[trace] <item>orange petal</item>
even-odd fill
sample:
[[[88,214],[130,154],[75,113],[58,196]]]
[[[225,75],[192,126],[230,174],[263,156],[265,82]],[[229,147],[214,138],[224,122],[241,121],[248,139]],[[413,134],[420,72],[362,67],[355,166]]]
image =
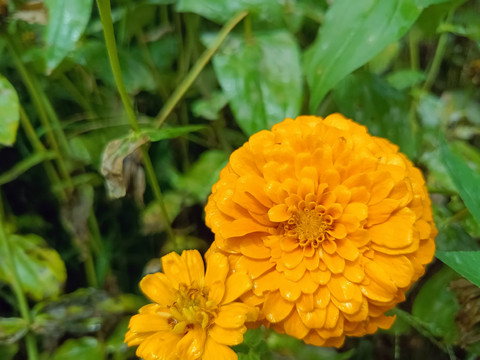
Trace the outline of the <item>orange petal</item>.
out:
[[[275,323],[283,320],[289,315],[292,310],[294,303],[286,300],[281,296],[279,292],[273,292],[268,294],[264,303],[262,312],[265,314],[266,318],[269,322]]]
[[[295,282],[302,278],[306,270],[305,264],[301,261],[298,266],[296,268],[292,269],[285,269],[284,274],[287,279]]]
[[[225,288],[225,293],[221,304],[227,304],[235,300],[242,295],[247,291],[252,288],[252,282],[249,276],[245,273],[236,272],[227,277]]]
[[[359,287],[355,285],[353,295],[351,299],[347,301],[340,301],[335,298],[337,297],[332,297],[332,301],[343,314],[354,314],[358,312],[361,308],[363,301],[363,296],[361,291]]]
[[[367,223],[368,227],[385,222],[399,206],[399,201],[394,199],[385,199],[377,204],[369,206],[368,210],[369,216]]]
[[[284,327],[285,331],[288,335],[293,336],[299,339],[303,339],[308,333],[310,329],[306,326],[304,324],[300,317],[296,311],[292,311],[288,317],[284,320]]]
[[[330,271],[335,274],[338,274],[343,272],[345,265],[345,260],[337,254],[333,254],[331,255],[325,252],[323,252],[322,257],[323,260],[327,266]]]
[[[359,285],[361,289],[363,294],[370,299],[380,302],[389,302],[394,299],[396,294],[392,292],[390,292],[381,285],[376,282],[372,279],[368,285]]]
[[[339,320],[339,316],[340,316],[338,308],[331,302],[330,302],[327,307],[327,314],[325,322],[325,328],[329,329],[334,328],[337,324]]]
[[[283,274],[281,274],[274,269],[273,269],[263,274],[253,281],[253,291],[257,296],[261,296],[265,292],[279,289],[276,284],[277,284],[279,277],[283,277]]]
[[[218,281],[224,283],[229,271],[229,265],[228,260],[226,256],[220,253],[214,253],[207,257],[207,267],[205,277],[205,284],[208,286]]]
[[[250,218],[241,218],[233,221],[228,224],[228,226],[223,226],[218,229],[219,232],[224,238],[237,237],[243,236],[247,234],[258,232],[268,233],[268,228]]]
[[[365,275],[364,271],[363,266],[361,266],[359,262],[354,262],[346,261],[345,265],[345,269],[343,273],[346,279],[347,279],[355,283],[359,283],[364,279]]]
[[[413,227],[415,220],[415,214],[409,208],[403,208],[390,217],[389,220],[381,224],[373,226],[369,230],[370,235],[373,242],[381,246],[394,249],[403,248],[409,246],[414,242]]]
[[[286,251],[282,253],[282,261],[285,266],[290,269],[292,269],[296,267],[302,262],[303,258],[303,252],[301,248],[297,247],[293,251],[289,252],[286,252]]]
[[[313,280],[317,283],[323,285],[327,284],[331,276],[331,272],[327,270],[328,271],[323,271],[319,269],[317,269],[309,272]]]
[[[335,298],[341,302],[346,302],[352,299],[357,285],[347,280],[344,276],[340,275],[333,275],[327,285],[332,294]]]
[[[182,257],[183,257],[188,269],[190,279],[192,283],[195,282],[199,285],[203,284],[204,280],[205,270],[203,258],[197,250],[184,250],[182,253]]]
[[[382,172],[378,179],[373,186],[371,192],[370,205],[374,205],[378,203],[382,200],[386,198],[392,189],[394,185],[394,181],[387,172]]]
[[[185,262],[185,259],[176,253],[172,252],[162,257],[161,259],[163,271],[170,281],[174,288],[178,289],[179,284],[191,285],[188,269]]]
[[[155,314],[139,314],[135,315],[130,319],[128,327],[132,331],[138,333],[145,333],[154,332],[167,331],[171,329],[171,327],[168,322],[168,320],[170,317],[168,313],[165,313],[166,316],[163,316]]]
[[[212,359],[233,360],[237,360],[238,358],[237,354],[229,347],[225,345],[221,344],[217,342],[211,338],[207,338],[205,345],[205,349],[202,359]]]
[[[166,359],[171,358],[172,354],[176,354],[176,347],[177,343],[181,340],[181,336],[175,335],[171,333],[166,334],[162,333],[155,333],[140,344],[136,351],[136,355],[140,358],[147,360],[160,359]]]
[[[195,327],[188,331],[178,343],[176,347],[177,353],[178,358],[188,360],[193,360],[201,358],[204,351],[206,336],[206,331],[200,327]]]
[[[313,294],[314,296],[315,307],[325,309],[330,302],[331,296],[330,290],[326,287],[328,286],[320,286],[317,291]]]
[[[271,262],[263,260],[252,259],[245,256],[241,256],[235,264],[235,270],[238,271],[247,272],[252,279],[255,279],[276,265]]]
[[[307,270],[313,270],[318,268],[320,259],[319,253],[318,251],[314,251],[313,255],[310,257],[304,257],[303,260]]]
[[[374,260],[383,270],[384,272],[388,274],[394,285],[398,287],[403,288],[408,287],[411,283],[414,276],[414,268],[412,264],[406,256],[392,256],[384,254],[377,252],[375,255]]]
[[[280,291],[280,293],[285,300],[291,301],[295,301],[300,297],[302,290],[298,282],[291,281],[287,279],[282,277],[278,277],[278,280],[277,285]]]
[[[246,237],[239,239],[240,243],[240,249],[242,254],[249,257],[256,259],[265,259],[270,257],[271,255],[270,249],[267,247],[265,247],[261,239],[252,236],[250,237]]]
[[[351,214],[355,216],[361,221],[367,218],[368,214],[368,206],[362,203],[350,203],[345,207],[344,212],[344,214]]]
[[[280,204],[273,207],[268,210],[268,216],[271,222],[282,222],[286,221],[291,217],[291,213],[288,210],[288,206],[284,204]]]
[[[302,294],[298,300],[296,302],[296,308],[304,312],[310,312],[314,310],[315,306],[313,294]]]
[[[323,241],[321,245],[322,245],[323,250],[329,254],[334,254],[337,248],[336,242],[335,240],[325,239],[327,240]]]
[[[368,277],[376,282],[388,292],[393,293],[397,292],[397,288],[393,282],[392,279],[388,273],[384,271],[384,270],[379,264],[374,261],[368,261],[365,265],[365,272]],[[395,270],[400,270],[399,268]]]
[[[293,238],[289,236],[282,236],[280,242],[280,246],[283,251],[291,252],[299,246],[298,240]]]
[[[220,307],[215,323],[216,324],[224,328],[237,328],[243,326],[247,318],[247,314],[250,310],[249,306],[245,304],[238,302],[234,302]]]
[[[209,283],[208,287],[209,287],[208,299],[213,301],[217,304],[221,303],[223,298],[224,298],[226,286],[225,288],[225,282],[224,282],[217,281],[213,283]]]
[[[237,345],[243,342],[243,335],[247,330],[245,326],[243,326],[236,328],[224,328],[218,325],[214,324],[208,331],[208,335],[214,340],[218,343],[231,346],[233,345]]]
[[[312,277],[310,272],[305,272],[304,276],[298,281],[298,283],[302,292],[303,293],[308,294],[312,294],[316,291],[318,287],[318,283],[314,281],[313,277]]]
[[[327,233],[337,239],[343,239],[348,234],[344,225],[340,223],[335,223],[334,228],[331,230],[327,230]]]
[[[304,312],[300,310],[296,310],[299,315],[302,321],[305,325],[306,326],[310,328],[321,328],[324,326],[326,318],[327,312],[325,309],[321,309],[317,308],[314,311],[310,312]]]
[[[171,305],[175,301],[173,293],[174,291],[171,285],[169,280],[165,274],[161,273],[157,273],[153,274],[147,275],[140,281],[140,287],[143,293],[150,299],[155,302],[164,306]]]
[[[306,194],[314,193],[315,189],[315,184],[312,179],[306,178],[302,178],[298,180],[300,181],[300,183],[297,192],[298,195],[303,199],[308,195]]]
[[[346,260],[353,261],[359,256],[359,252],[357,247],[347,238],[345,239],[339,239],[336,241],[337,249],[337,253]]]

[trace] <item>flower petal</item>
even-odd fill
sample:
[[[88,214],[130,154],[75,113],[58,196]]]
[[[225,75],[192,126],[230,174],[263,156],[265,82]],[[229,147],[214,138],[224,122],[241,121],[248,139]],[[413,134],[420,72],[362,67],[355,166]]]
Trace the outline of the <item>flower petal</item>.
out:
[[[225,280],[229,271],[229,265],[227,257],[221,253],[216,252],[207,257],[207,267],[205,277],[205,284],[208,286],[216,282],[225,282]]]
[[[330,271],[335,274],[338,274],[343,272],[345,265],[345,260],[337,254],[336,253],[331,255],[325,252],[323,252],[322,257],[323,260],[327,266]]]
[[[237,360],[238,358],[237,354],[229,347],[224,345],[217,342],[211,338],[207,338],[205,345],[205,351],[204,349],[203,359],[212,359],[233,360]]]
[[[161,261],[164,274],[168,277],[168,279],[176,290],[180,284],[185,284],[189,286],[191,283],[187,266],[184,258],[174,252],[172,252],[162,257]]]
[[[316,308],[311,312],[304,312],[300,310],[297,310],[298,313],[304,325],[308,327],[309,328],[321,328],[324,326],[326,318],[327,312],[325,309]]]
[[[284,320],[284,326],[286,333],[299,339],[303,339],[308,333],[311,329],[305,325],[296,311],[292,311],[288,317]]]
[[[234,302],[220,307],[217,317],[215,320],[215,324],[225,328],[237,328],[243,326],[247,318],[246,314],[248,313],[250,309],[248,305],[238,302]]]
[[[186,250],[182,252],[182,256],[184,259],[189,273],[189,277],[192,283],[195,282],[199,285],[203,284],[204,280],[205,270],[203,258],[197,250]]]
[[[294,303],[286,300],[281,296],[279,292],[270,292],[267,296],[263,305],[263,312],[269,322],[275,323],[281,321],[287,317],[293,309]]]
[[[199,327],[195,327],[188,331],[178,343],[176,347],[177,353],[178,358],[188,360],[195,360],[201,358],[204,351],[205,344],[206,338],[206,330]]]
[[[291,216],[290,212],[288,210],[288,206],[284,204],[280,204],[275,206],[268,210],[268,216],[271,222],[283,222],[288,220]]]
[[[357,285],[347,280],[344,276],[340,275],[333,275],[327,285],[332,294],[338,301],[342,302],[346,302],[352,299]]]
[[[336,241],[337,249],[337,253],[346,260],[353,261],[359,256],[359,252],[357,247],[347,238],[345,239],[339,239]]]
[[[229,345],[230,346],[237,345],[243,342],[243,334],[246,332],[247,328],[243,326],[236,328],[224,328],[220,326],[215,324],[208,331],[208,335],[219,344]]]
[[[235,300],[246,292],[252,288],[252,282],[249,276],[245,273],[235,272],[228,277],[226,283],[225,288],[226,288],[224,296],[222,300],[222,304],[227,304]]]
[[[414,242],[413,227],[416,218],[414,212],[407,208],[403,208],[390,217],[387,221],[381,224],[373,226],[369,230],[372,241],[377,244],[385,247],[395,249],[407,247]]]
[[[140,287],[142,291],[148,298],[157,303],[164,306],[171,305],[174,301],[174,291],[169,280],[165,274],[161,273],[156,273],[147,275],[142,279],[140,283]]]

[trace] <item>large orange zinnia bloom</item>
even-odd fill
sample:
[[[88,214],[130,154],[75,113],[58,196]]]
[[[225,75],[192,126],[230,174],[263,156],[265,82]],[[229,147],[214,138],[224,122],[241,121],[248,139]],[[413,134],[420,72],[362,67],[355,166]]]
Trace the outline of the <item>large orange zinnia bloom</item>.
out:
[[[337,114],[326,117],[301,116],[296,119],[286,119],[271,130],[257,132],[239,149],[232,153],[229,163],[221,172],[219,181],[214,185],[206,207],[206,222],[215,234],[215,241],[211,251],[225,253],[236,270],[248,272],[253,281],[253,289],[241,298],[247,303],[261,307],[259,318],[266,325],[318,346],[341,346],[346,335],[359,336],[375,332],[379,328],[389,328],[394,319],[383,314],[405,298],[405,293],[422,274],[434,255],[436,230],[432,217],[431,204],[421,172],[388,140],[368,135],[366,128]]]
[[[220,359],[234,360],[238,357],[229,346],[240,344],[246,331],[245,322],[256,320],[256,309],[237,301],[237,298],[251,288],[251,280],[245,272],[230,272],[228,260],[225,256],[219,253],[211,255],[207,263],[207,270],[205,274],[203,259],[197,250],[183,251],[181,256],[175,253],[170,253],[162,258],[163,273],[157,273],[145,276],[140,283],[141,290],[154,302],[141,308],[138,314],[131,318],[125,340],[129,346],[139,345],[136,352],[137,356],[145,360],[186,360],[201,359],[205,360]]]

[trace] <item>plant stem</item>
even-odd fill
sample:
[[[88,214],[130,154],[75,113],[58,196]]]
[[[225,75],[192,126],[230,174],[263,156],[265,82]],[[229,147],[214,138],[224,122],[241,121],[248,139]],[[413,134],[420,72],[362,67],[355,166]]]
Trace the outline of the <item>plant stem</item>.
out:
[[[447,42],[449,34],[448,32],[444,32],[440,35],[439,39],[433,60],[428,71],[428,74],[422,89],[427,92],[430,90],[438,74],[445,53],[446,47]],[[455,9],[451,9],[449,12],[445,21],[448,23],[452,20]]]
[[[111,15],[110,0],[97,0],[97,4],[99,11],[104,33],[108,55],[116,86],[120,96],[129,121],[132,128],[135,132],[139,132],[140,129],[133,108],[131,104],[122,78],[121,69],[119,61],[113,26]]]
[[[26,297],[22,288],[14,261],[14,257],[10,247],[8,236],[5,232],[2,213],[3,213],[3,206],[1,206],[2,210],[0,213],[0,246],[3,247],[6,256],[4,260],[11,276],[11,286],[16,298],[22,318],[30,325],[32,321]],[[35,335],[29,331],[26,336],[26,346],[29,360],[38,360],[38,353]]]
[[[49,120],[42,96],[43,92],[39,91],[37,81],[31,75],[22,62],[18,54],[15,44],[10,36],[5,36],[7,47],[12,56],[12,59],[32,99],[40,120],[46,131],[46,135],[48,142],[53,150],[58,153],[57,162],[58,168],[63,178],[68,182],[70,177],[67,167],[63,158],[63,153],[60,148]]]
[[[245,10],[236,15],[226,23],[211,46],[204,51],[197,61],[166,102],[157,116],[155,126],[157,128],[161,127],[178,102],[183,96],[218,49],[232,29],[248,14]]]
[[[418,70],[419,68],[419,62],[418,43],[418,39],[417,35],[414,31],[414,29],[411,29],[409,33],[409,45],[410,61],[411,69],[414,70]]]
[[[129,100],[123,81],[120,67],[118,57],[111,15],[110,0],[97,0],[97,5],[99,9],[101,19],[110,63],[116,84],[118,90],[124,107],[131,126],[134,132],[138,134],[140,132],[140,128],[134,112]],[[164,203],[163,198],[147,148],[143,145],[141,149],[148,180],[153,192],[156,201],[160,204],[167,232],[173,242],[175,239]]]

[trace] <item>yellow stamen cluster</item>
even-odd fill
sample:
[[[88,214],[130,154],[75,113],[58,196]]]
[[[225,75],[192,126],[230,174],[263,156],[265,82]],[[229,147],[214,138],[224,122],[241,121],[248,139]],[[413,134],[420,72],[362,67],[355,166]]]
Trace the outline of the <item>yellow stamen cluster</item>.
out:
[[[217,304],[213,301],[208,299],[208,289],[205,287],[188,287],[182,283],[175,295],[176,300],[170,308],[172,316],[169,320],[173,332],[179,334],[191,329],[196,325],[200,325],[204,330],[216,316]]]

